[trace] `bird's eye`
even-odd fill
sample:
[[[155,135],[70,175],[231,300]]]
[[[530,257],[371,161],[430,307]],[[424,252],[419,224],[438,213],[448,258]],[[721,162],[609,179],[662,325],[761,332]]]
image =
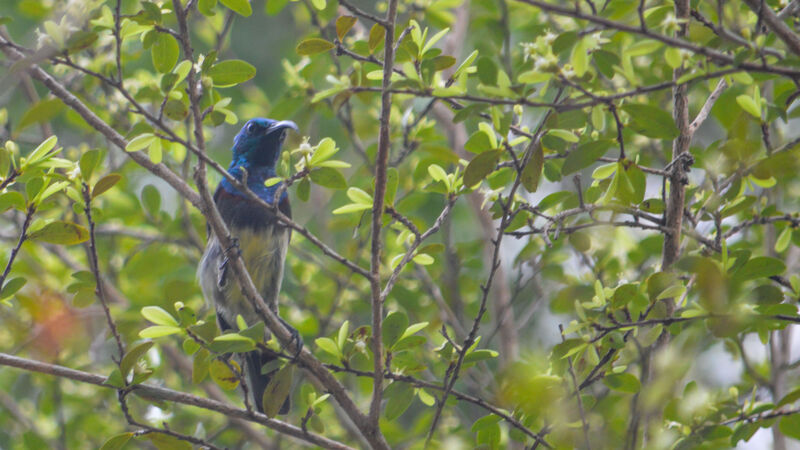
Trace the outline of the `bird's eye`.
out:
[[[259,125],[257,123],[253,122],[252,122],[248,124],[246,130],[248,133],[249,134],[253,134],[259,129]]]

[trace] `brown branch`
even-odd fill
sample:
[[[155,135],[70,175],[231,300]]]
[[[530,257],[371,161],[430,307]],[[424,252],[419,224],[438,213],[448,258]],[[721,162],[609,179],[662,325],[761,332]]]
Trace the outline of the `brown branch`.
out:
[[[325,448],[336,449],[352,449],[341,443],[316,434],[310,433],[288,423],[269,418],[263,414],[245,410],[217,401],[157,386],[146,384],[139,384],[128,387],[130,392],[146,399],[155,399],[187,405],[221,413],[226,416],[260,424],[279,432]],[[31,372],[35,372],[73,380],[106,388],[118,389],[106,383],[107,377],[91,373],[76,370],[66,367],[0,353],[0,365],[13,367]]]
[[[297,354],[296,361],[315,376],[329,391],[373,448],[388,449],[388,445],[378,427],[373,425],[359,410],[343,386],[310,352],[307,348],[301,348],[278,316],[276,312],[269,308],[257,290],[250,276],[226,226],[212,198],[207,186],[204,160],[199,158],[195,178],[200,197],[198,207],[206,218],[222,248],[226,249],[225,256],[246,300],[252,304],[256,312],[267,327],[284,347],[291,352]],[[202,121],[199,103],[198,87],[193,84],[194,76],[192,69],[188,77],[190,103],[195,126],[194,134],[198,148],[204,152],[204,138],[202,132]],[[185,52],[187,56],[191,56],[185,12],[181,12],[180,0],[173,0],[173,6],[176,12]],[[244,189],[247,195],[258,199],[258,203],[276,211],[277,209],[267,204],[248,189]]]
[[[800,56],[800,38],[795,31],[790,28],[778,17],[767,3],[763,0],[743,0],[759,17],[786,45],[793,54]]]
[[[471,329],[458,352],[458,359],[449,372],[449,377],[445,377],[445,390],[442,397],[438,402],[436,411],[426,440],[430,442],[435,432],[448,397],[458,379],[463,362],[468,350],[475,342],[480,323],[487,309],[487,303],[491,287],[500,265],[500,245],[506,228],[514,217],[509,214],[509,208],[514,200],[515,194],[521,183],[521,170],[519,170],[508,195],[507,200],[503,207],[504,212],[495,237],[492,242],[494,249],[488,277],[486,283],[481,286],[482,294],[479,310],[475,318]],[[528,164],[539,142],[546,120],[550,117],[551,109],[542,118],[525,152],[521,165],[522,169]],[[551,448],[549,444],[541,438],[537,438],[536,443]],[[556,103],[562,94],[561,89],[555,99]]]
[[[728,86],[727,82],[722,77],[718,82],[715,88],[707,99],[695,118],[688,127],[688,131],[692,136],[696,131],[704,122],[708,117],[715,103],[722,93]]]
[[[616,30],[643,36],[660,41],[672,47],[685,49],[709,58],[714,61],[749,71],[771,73],[788,76],[794,78],[800,77],[800,71],[795,69],[781,66],[772,66],[761,63],[746,62],[737,62],[735,57],[708,47],[694,44],[686,40],[681,36],[673,37],[653,32],[651,30],[625,24],[599,16],[584,13],[578,9],[560,4],[550,3],[540,0],[515,0],[515,1],[537,7],[545,11],[577,19],[584,20]],[[685,15],[676,18],[688,19],[688,8]],[[758,0],[746,0],[749,2]],[[686,23],[680,26],[685,27]]]
[[[30,205],[27,210],[24,222],[21,228],[17,244],[12,249],[8,261],[0,278],[0,287],[4,287],[6,279],[9,273],[21,247],[27,238],[27,231],[32,221],[33,216],[36,210],[34,206]]]
[[[674,105],[673,116],[680,134],[673,142],[671,168],[669,180],[669,199],[664,199],[666,204],[664,222],[667,231],[664,236],[664,241],[662,253],[662,270],[668,269],[679,257],[681,229],[685,200],[686,167],[681,160],[684,153],[688,152],[692,137],[689,127],[689,120],[687,88],[684,84],[673,89],[673,99]],[[689,0],[676,0],[675,5],[675,14],[677,19],[689,19]],[[677,38],[685,37],[688,29],[688,24],[682,23],[676,33]],[[673,70],[673,79],[677,80],[685,73],[685,69],[680,67]],[[672,315],[674,304],[668,305],[668,314]]]
[[[128,141],[114,129],[94,113],[80,100],[49,74],[35,63],[26,67],[32,78],[39,80],[57,97],[76,112],[93,128],[122,150],[126,147]],[[199,208],[200,202],[200,196],[187,185],[181,177],[163,163],[153,164],[144,152],[126,152],[127,155],[137,163],[165,181],[195,206]],[[0,38],[0,49],[10,60],[15,62],[23,58],[23,54],[16,49],[4,38]]]
[[[394,36],[398,0],[389,0],[386,18],[383,25],[385,29],[383,74],[381,100],[380,126],[375,168],[375,183],[372,212],[371,235],[371,253],[370,276],[372,320],[372,347],[374,363],[374,377],[372,397],[369,412],[370,426],[378,429],[383,386],[383,356],[382,327],[384,298],[381,294],[381,285],[380,274],[382,241],[381,234],[387,178],[388,157],[391,145],[390,140],[390,117],[392,108],[390,86],[395,53]]]
[[[105,291],[105,283],[103,283],[100,271],[95,236],[96,230],[95,223],[92,216],[91,205],[92,198],[88,184],[84,182],[82,185],[82,191],[84,203],[84,213],[86,217],[89,229],[89,233],[88,252],[90,269],[95,279],[95,293],[99,299],[104,312],[107,324],[111,333],[115,340],[119,353],[117,363],[119,364],[125,354],[125,348],[115,322],[110,311]],[[123,378],[127,374],[122,374]]]

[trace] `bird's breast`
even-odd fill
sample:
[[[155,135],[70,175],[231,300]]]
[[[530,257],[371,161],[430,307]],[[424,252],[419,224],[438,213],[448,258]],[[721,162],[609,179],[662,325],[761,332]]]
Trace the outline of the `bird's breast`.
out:
[[[231,234],[237,238],[242,259],[256,287],[271,308],[277,309],[277,300],[283,276],[283,270],[288,244],[288,232],[286,228],[273,225],[257,228],[246,227],[242,228],[230,227]]]

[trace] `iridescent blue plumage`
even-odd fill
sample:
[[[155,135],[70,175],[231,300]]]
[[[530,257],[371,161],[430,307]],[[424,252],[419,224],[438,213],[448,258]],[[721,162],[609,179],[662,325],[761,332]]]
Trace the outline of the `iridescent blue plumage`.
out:
[[[277,314],[277,302],[283,276],[283,268],[291,230],[278,223],[272,210],[263,207],[233,186],[227,179],[223,179],[214,195],[215,202],[232,235],[238,243],[242,258],[254,283],[269,307]],[[278,203],[278,210],[291,217],[288,197],[285,191],[276,199],[280,183],[267,187],[264,181],[276,176],[275,167],[280,157],[282,143],[289,128],[298,130],[293,122],[258,118],[249,120],[234,139],[233,158],[228,170],[239,181],[247,180],[247,187],[268,204]],[[198,269],[198,276],[206,301],[214,303],[220,328],[224,331],[234,328],[237,316],[241,315],[249,326],[259,321],[257,313],[228,274],[224,252],[215,236],[211,236]],[[247,382],[256,407],[263,412],[262,395],[270,379],[270,374],[262,375],[260,370],[264,364],[275,359],[274,355],[260,351],[253,351],[244,355],[242,360]],[[288,399],[281,409],[281,413],[288,412]]]

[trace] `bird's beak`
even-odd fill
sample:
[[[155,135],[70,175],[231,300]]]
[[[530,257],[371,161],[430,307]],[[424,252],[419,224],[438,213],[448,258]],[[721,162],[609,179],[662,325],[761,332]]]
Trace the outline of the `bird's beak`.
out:
[[[284,121],[280,121],[275,123],[269,128],[269,132],[277,131],[283,129],[288,128],[292,129],[299,133],[299,127],[292,121],[286,120]]]

